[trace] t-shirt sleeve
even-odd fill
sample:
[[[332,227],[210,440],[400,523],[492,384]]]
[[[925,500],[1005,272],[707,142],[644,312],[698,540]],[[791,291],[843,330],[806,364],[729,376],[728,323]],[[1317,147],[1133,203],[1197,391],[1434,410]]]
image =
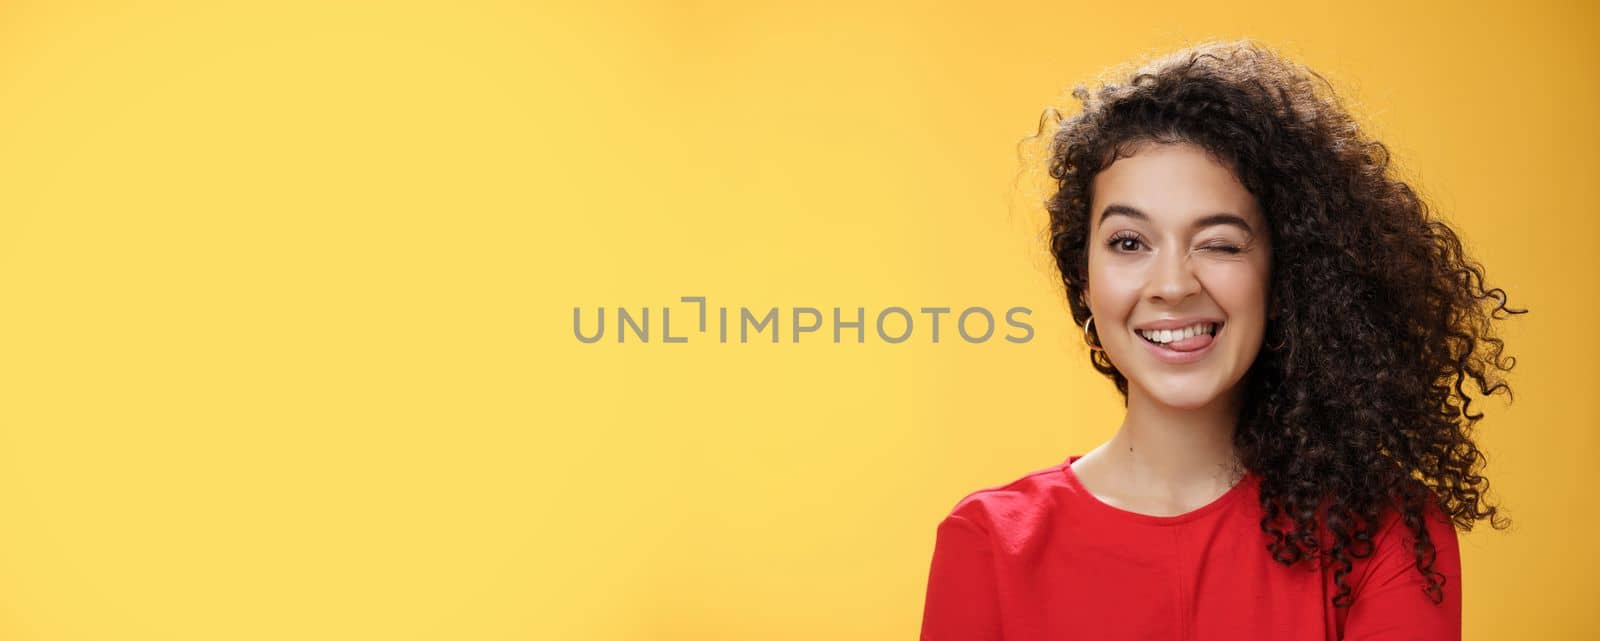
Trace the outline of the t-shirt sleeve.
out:
[[[988,537],[984,530],[970,519],[952,514],[939,523],[927,586],[920,639],[924,641],[999,641],[1001,637],[997,592],[993,556]]]
[[[1398,518],[1393,519],[1378,538],[1369,567],[1356,593],[1345,623],[1344,641],[1459,641],[1462,635],[1461,570],[1457,532],[1441,510],[1430,510],[1424,520],[1436,554],[1432,568],[1444,576],[1443,601],[1435,604],[1424,591],[1425,579],[1415,566],[1414,539],[1409,528]]]

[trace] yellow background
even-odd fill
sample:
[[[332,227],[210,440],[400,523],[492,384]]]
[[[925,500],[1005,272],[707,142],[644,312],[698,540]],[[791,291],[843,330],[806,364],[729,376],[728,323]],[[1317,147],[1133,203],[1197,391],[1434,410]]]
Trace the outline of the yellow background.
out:
[[[1597,186],[1597,23],[1594,3],[1147,3],[842,3],[783,8],[740,1],[532,6],[509,2],[3,3],[0,21],[0,637],[11,640],[422,639],[914,639],[936,524],[960,496],[1083,452],[1112,434],[1122,408],[1111,385],[1090,370],[1038,232],[1043,215],[1019,170],[1016,145],[1071,86],[1125,60],[1210,38],[1255,37],[1325,72],[1518,304],[1533,311],[1508,325],[1517,401],[1491,400],[1480,432],[1495,490],[1517,527],[1463,534],[1466,639],[1578,639],[1597,628],[1592,473],[1596,447]],[[1032,307],[1033,342],[941,342],[785,343],[581,344],[572,336],[572,307],[673,307],[680,336],[698,294],[714,307]]]

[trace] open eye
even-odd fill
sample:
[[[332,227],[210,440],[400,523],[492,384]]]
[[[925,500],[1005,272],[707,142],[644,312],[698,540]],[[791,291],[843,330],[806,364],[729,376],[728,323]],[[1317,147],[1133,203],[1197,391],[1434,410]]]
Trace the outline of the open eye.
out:
[[[1116,233],[1108,239],[1107,246],[1117,251],[1124,251],[1126,252],[1137,251],[1139,247],[1143,245],[1142,241],[1137,234],[1125,231]]]

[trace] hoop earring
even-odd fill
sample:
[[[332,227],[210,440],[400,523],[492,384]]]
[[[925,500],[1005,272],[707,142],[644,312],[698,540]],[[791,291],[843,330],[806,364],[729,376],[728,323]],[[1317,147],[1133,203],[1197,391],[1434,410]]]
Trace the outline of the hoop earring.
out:
[[[1090,340],[1089,331],[1094,319],[1091,314],[1086,321],[1084,327],[1084,336],[1086,344],[1094,351],[1103,351],[1103,347],[1100,345]]]

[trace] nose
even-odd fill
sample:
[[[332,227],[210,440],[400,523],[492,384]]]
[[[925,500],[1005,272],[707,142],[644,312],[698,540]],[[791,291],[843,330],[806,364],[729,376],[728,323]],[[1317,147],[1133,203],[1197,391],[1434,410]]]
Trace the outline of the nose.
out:
[[[1171,304],[1178,304],[1190,295],[1200,290],[1200,282],[1193,272],[1189,263],[1189,253],[1173,251],[1171,252],[1158,252],[1148,286],[1149,298]]]

